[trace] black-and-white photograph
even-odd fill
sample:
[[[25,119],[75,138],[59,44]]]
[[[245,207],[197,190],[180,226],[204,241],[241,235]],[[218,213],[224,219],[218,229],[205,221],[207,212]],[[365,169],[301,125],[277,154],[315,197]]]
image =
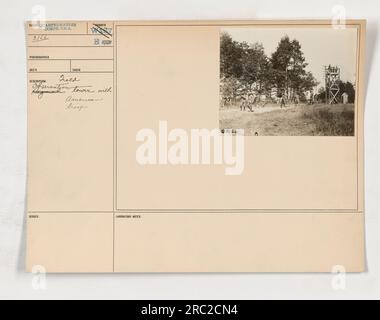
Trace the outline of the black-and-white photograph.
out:
[[[357,55],[357,30],[353,28],[293,27],[289,28],[270,27],[222,28],[220,36],[220,100],[219,121],[221,130],[234,129],[244,129],[246,136],[355,136],[355,114]]]

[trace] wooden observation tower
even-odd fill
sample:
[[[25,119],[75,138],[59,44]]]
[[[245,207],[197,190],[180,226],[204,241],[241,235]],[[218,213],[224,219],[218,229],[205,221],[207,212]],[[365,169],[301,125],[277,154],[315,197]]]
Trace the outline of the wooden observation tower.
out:
[[[340,88],[339,90],[340,74],[340,68],[336,66],[334,66],[328,65],[330,66],[325,66],[325,80],[326,96],[326,100],[328,104],[335,104],[339,103],[339,94]]]

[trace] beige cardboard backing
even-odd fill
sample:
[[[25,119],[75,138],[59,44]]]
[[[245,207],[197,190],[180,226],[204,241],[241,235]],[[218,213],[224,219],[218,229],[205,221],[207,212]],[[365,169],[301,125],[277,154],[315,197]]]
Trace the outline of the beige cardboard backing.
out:
[[[347,271],[364,271],[363,184],[363,77],[365,22],[352,20],[347,27],[358,29],[358,57],[356,119],[355,137],[245,137],[245,170],[242,176],[225,176],[223,166],[160,166],[142,167],[136,164],[136,132],[142,128],[156,129],[160,119],[168,121],[169,128],[217,128],[219,101],[219,31],[222,26],[272,27],[287,26],[331,27],[330,21],[209,21],[187,22],[109,22],[103,24],[112,32],[112,43],[103,48],[88,47],[97,36],[91,33],[93,22],[74,22],[75,26],[71,31],[54,31],[36,30],[27,25],[29,68],[39,67],[42,73],[28,73],[28,271],[35,265],[43,265],[50,272],[329,272],[335,264],[343,265]],[[61,73],[79,77],[82,82],[96,86],[112,86],[112,93],[85,110],[75,113],[64,110],[66,96],[46,95],[41,100],[31,93],[32,80],[43,79],[53,83]],[[42,45],[33,41],[33,34],[55,34]],[[47,55],[51,64],[30,58],[37,55]],[[82,73],[73,72],[73,66],[82,66]],[[80,62],[90,58],[100,62]]]
[[[234,213],[233,220],[230,214],[172,214],[154,214],[144,214],[141,219],[130,219],[116,218],[115,272],[280,272],[331,272],[335,266],[343,266],[347,272],[355,272],[364,271],[363,215],[359,214],[251,214]]]
[[[29,216],[28,225],[28,233],[27,270],[31,271],[35,265],[43,267],[46,272],[113,272],[113,214],[107,213],[94,213],[92,214],[77,212],[67,214],[57,213],[41,213],[37,215]]]

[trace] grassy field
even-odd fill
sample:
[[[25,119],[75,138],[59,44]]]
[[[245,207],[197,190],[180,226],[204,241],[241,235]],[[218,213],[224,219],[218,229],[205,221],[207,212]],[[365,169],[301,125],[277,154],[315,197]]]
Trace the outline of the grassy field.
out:
[[[245,135],[277,136],[354,136],[354,105],[324,105],[326,104],[288,106],[282,109],[277,105],[267,105],[263,107],[254,108],[254,112],[247,111],[242,111],[237,107],[221,108],[219,120],[220,124],[220,129],[245,129]]]

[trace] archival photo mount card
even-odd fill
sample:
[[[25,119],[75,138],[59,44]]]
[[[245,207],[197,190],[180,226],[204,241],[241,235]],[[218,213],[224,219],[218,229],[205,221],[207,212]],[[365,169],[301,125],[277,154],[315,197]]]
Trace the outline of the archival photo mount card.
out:
[[[330,272],[338,265],[348,272],[365,271],[364,227],[363,142],[365,20],[350,20],[341,26],[326,20],[251,21],[55,21],[26,23],[28,71],[28,204],[27,271],[41,265],[47,272]]]

